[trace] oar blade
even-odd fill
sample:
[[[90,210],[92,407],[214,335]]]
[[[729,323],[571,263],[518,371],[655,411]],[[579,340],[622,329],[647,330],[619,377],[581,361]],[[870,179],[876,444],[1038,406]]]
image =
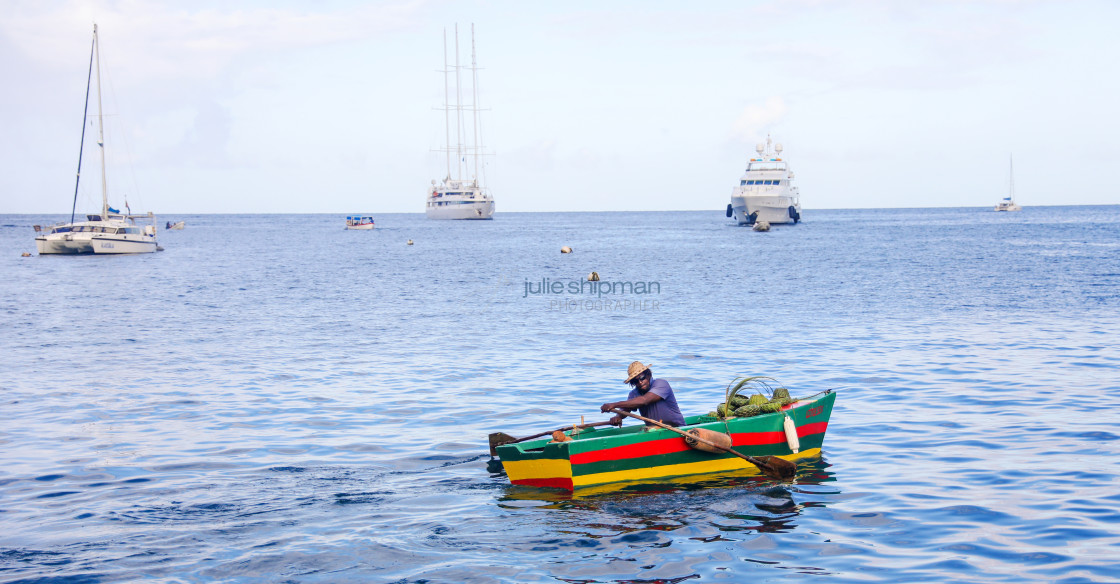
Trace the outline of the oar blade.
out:
[[[518,442],[518,439],[502,432],[497,432],[489,434],[489,450],[491,456],[497,456],[496,449],[499,446]]]
[[[761,457],[752,457],[751,462],[755,464],[766,476],[776,479],[786,481],[791,480],[796,475],[797,469],[797,465],[790,461],[774,456],[763,456]]]

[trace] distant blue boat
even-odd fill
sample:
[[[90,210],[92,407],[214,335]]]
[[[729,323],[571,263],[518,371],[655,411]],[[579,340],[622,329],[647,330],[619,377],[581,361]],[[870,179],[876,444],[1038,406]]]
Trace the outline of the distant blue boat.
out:
[[[346,229],[351,230],[371,230],[375,228],[375,222],[372,216],[347,216],[346,221]]]

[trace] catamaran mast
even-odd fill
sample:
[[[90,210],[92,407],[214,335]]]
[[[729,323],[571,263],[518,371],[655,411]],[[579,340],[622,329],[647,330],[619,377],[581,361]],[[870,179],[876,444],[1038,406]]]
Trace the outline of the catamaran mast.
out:
[[[107,185],[106,178],[103,127],[103,116],[101,100],[100,68],[99,57],[99,43],[97,43],[97,27],[95,23],[94,28],[94,45],[96,58],[97,78],[98,116],[98,144],[100,156],[101,170],[101,186],[103,202],[101,219],[104,220],[108,219]]]
[[[1009,198],[1010,202],[1014,203],[1014,184],[1013,161],[1013,155],[1009,154],[1010,185],[1009,190]]]
[[[88,116],[88,110],[89,92],[92,79],[92,75],[96,44],[96,25],[95,23],[93,40],[91,42],[91,55],[89,69],[87,76],[87,90],[83,110],[83,119],[78,163],[76,177],[75,192],[72,205],[72,211],[70,223],[73,224],[76,211],[76,204],[80,182],[81,166],[84,149],[84,138],[86,123]]]

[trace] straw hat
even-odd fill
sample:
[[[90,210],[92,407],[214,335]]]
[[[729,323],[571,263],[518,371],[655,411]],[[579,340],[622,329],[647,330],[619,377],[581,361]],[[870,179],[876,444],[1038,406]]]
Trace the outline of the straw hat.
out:
[[[629,383],[637,376],[650,369],[650,365],[644,365],[638,361],[634,361],[629,365],[628,372],[628,376],[624,383]]]

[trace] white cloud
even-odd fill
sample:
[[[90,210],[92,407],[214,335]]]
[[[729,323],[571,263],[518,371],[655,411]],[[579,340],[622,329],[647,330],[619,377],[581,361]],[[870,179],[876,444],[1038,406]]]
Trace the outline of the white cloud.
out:
[[[768,132],[770,128],[783,120],[788,110],[784,100],[778,96],[770,96],[761,104],[753,104],[746,106],[742,112],[735,121],[732,128],[734,138],[747,143],[757,141],[760,136]]]
[[[117,67],[128,67],[136,76],[211,77],[245,54],[261,54],[340,43],[372,37],[391,32],[398,33],[420,26],[419,13],[426,2],[416,0],[392,4],[359,5],[349,9],[315,11],[316,4],[307,9],[281,9],[268,6],[239,9],[193,9],[189,3],[178,9],[163,3],[132,1],[78,1],[56,4],[54,9],[42,9],[37,2],[17,7],[0,20],[0,34],[29,58],[50,66],[65,65],[75,61],[74,42],[88,45],[88,35],[93,23],[98,23],[104,50],[111,50]]]

